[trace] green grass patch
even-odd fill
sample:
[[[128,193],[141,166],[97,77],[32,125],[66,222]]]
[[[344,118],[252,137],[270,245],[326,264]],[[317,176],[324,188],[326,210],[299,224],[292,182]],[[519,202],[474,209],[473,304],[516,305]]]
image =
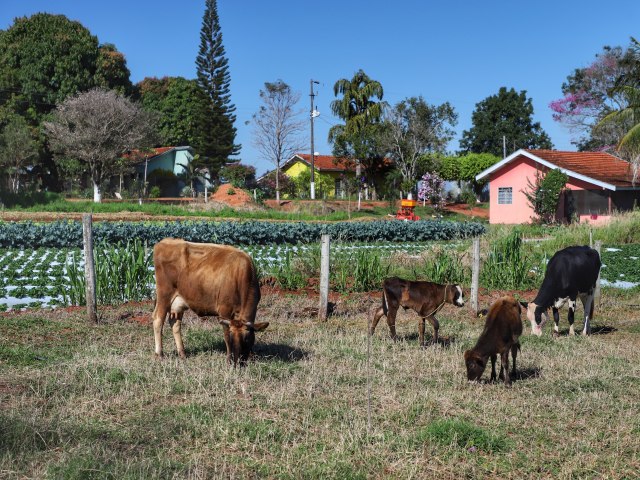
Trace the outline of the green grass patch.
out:
[[[485,429],[478,427],[467,421],[462,419],[447,419],[445,420],[437,420],[431,423],[418,433],[417,438],[423,441],[429,441],[445,447],[452,446],[465,449],[472,450],[478,449],[487,452],[503,452],[508,451],[511,447],[510,443],[503,435],[499,436]]]

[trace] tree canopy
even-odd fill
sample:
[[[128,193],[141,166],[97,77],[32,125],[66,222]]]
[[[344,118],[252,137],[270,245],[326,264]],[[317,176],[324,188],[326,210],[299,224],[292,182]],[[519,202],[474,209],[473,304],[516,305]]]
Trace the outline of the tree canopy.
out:
[[[496,95],[490,96],[478,103],[472,115],[472,126],[470,130],[464,131],[460,143],[460,148],[463,153],[489,153],[502,157],[503,153],[503,137],[506,137],[507,150],[512,151],[519,148],[548,149],[553,148],[550,138],[542,128],[539,122],[533,122],[533,115],[534,111],[531,98],[527,98],[526,91],[517,92],[512,88],[501,87]]]
[[[212,172],[216,172],[228,161],[230,157],[239,153],[241,145],[235,144],[236,130],[235,125],[235,106],[231,102],[229,69],[222,38],[216,0],[207,0],[200,35],[200,48],[196,59],[197,75],[197,83],[208,97],[211,103],[211,110],[209,133],[206,138],[206,145],[202,154],[208,158],[209,167]]]
[[[447,102],[438,106],[429,104],[421,97],[410,97],[398,103],[393,107],[386,109],[385,115],[386,129],[386,140],[385,144],[402,177],[402,190],[407,192],[412,190],[416,184],[420,157],[428,153],[443,153],[448,142],[453,138],[454,132],[452,127],[457,123],[457,116],[452,106]]]
[[[158,134],[163,145],[170,146],[189,145],[199,152],[206,151],[207,138],[210,134],[210,116],[211,112],[210,101],[195,80],[190,80],[180,77],[165,77],[161,78],[146,78],[137,84],[142,104],[146,110],[158,112]]]
[[[293,91],[282,79],[274,82],[265,82],[265,88],[259,93],[262,104],[257,112],[253,116],[253,143],[264,159],[274,164],[278,173],[281,164],[302,148],[302,136],[304,129],[304,124],[300,116],[302,110],[296,110],[296,105],[300,98],[300,94]],[[276,173],[276,199],[280,200],[279,181],[279,175]]]
[[[52,120],[43,123],[53,150],[62,156],[74,158],[86,164],[90,172],[94,188],[94,201],[101,202],[100,183],[110,174],[116,173],[117,158],[122,156],[126,151],[152,145],[154,141],[153,117],[138,104],[132,102],[114,91],[96,88],[67,98],[53,111]]]
[[[386,104],[382,101],[384,92],[381,83],[370,78],[363,70],[358,70],[351,79],[339,79],[334,85],[334,96],[343,96],[331,102],[332,113],[343,120],[344,124],[333,126],[329,132],[329,142],[333,144],[333,156],[344,158],[350,158],[359,162],[364,168],[368,178],[373,178],[375,172],[380,166],[385,153],[384,138],[384,125],[382,121],[382,114]]]
[[[0,129],[15,115],[23,117],[30,128],[33,139],[37,144],[40,166],[31,171],[41,173],[47,187],[54,189],[60,189],[56,169],[46,145],[44,136],[38,134],[43,119],[61,102],[71,95],[99,86],[118,89],[121,93],[130,94],[132,89],[124,56],[111,44],[100,45],[97,37],[81,24],[62,15],[40,13],[27,17],[16,18],[9,28],[0,32]]]

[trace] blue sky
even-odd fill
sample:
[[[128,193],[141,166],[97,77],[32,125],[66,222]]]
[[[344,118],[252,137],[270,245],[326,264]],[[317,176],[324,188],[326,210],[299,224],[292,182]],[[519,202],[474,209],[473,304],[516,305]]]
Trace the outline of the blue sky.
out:
[[[318,80],[316,103],[321,115],[315,122],[315,151],[330,155],[331,147],[326,140],[329,127],[339,121],[330,114],[329,105],[334,98],[333,85],[338,78],[350,78],[360,68],[383,85],[386,100],[392,104],[409,96],[421,95],[430,103],[450,102],[459,114],[458,135],[449,147],[456,151],[461,132],[471,126],[471,114],[477,102],[497,92],[501,86],[523,90],[533,99],[535,114],[557,149],[573,150],[570,132],[553,121],[547,104],[561,95],[560,86],[573,69],[588,65],[604,45],[629,45],[629,36],[640,37],[640,0],[565,0],[525,2],[516,1],[368,0],[267,1],[261,0],[218,0],[219,16],[230,69],[232,101],[236,106],[238,137],[243,163],[255,165],[259,174],[274,166],[260,157],[252,145],[252,127],[245,124],[260,105],[258,94],[265,81],[283,80],[302,94],[300,106],[308,120],[310,78]],[[126,56],[133,83],[149,76],[179,76],[194,78],[204,0],[113,0],[106,2],[79,0],[0,0],[0,29],[7,29],[16,17],[41,12],[63,14],[84,24],[103,43],[113,43]]]

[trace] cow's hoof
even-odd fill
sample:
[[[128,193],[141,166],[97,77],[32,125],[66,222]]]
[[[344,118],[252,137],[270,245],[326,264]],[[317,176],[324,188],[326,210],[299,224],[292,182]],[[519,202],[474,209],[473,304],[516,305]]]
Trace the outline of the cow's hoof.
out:
[[[553,336],[554,338],[558,338],[560,336],[559,332],[554,330],[553,332]]]
[[[154,356],[155,360],[160,361],[164,360],[164,355],[163,353],[157,354],[159,353],[154,353]]]

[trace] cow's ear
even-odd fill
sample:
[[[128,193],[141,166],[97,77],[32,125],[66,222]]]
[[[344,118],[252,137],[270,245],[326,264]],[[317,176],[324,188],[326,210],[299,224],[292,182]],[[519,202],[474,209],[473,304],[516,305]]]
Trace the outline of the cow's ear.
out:
[[[479,311],[476,314],[477,317],[480,318],[486,317],[488,313],[488,309],[483,309]]]
[[[266,329],[269,326],[269,322],[257,322],[259,323],[255,323],[253,326],[254,331],[262,331]]]
[[[526,309],[528,308],[528,302],[523,301],[519,301],[520,305]]]

